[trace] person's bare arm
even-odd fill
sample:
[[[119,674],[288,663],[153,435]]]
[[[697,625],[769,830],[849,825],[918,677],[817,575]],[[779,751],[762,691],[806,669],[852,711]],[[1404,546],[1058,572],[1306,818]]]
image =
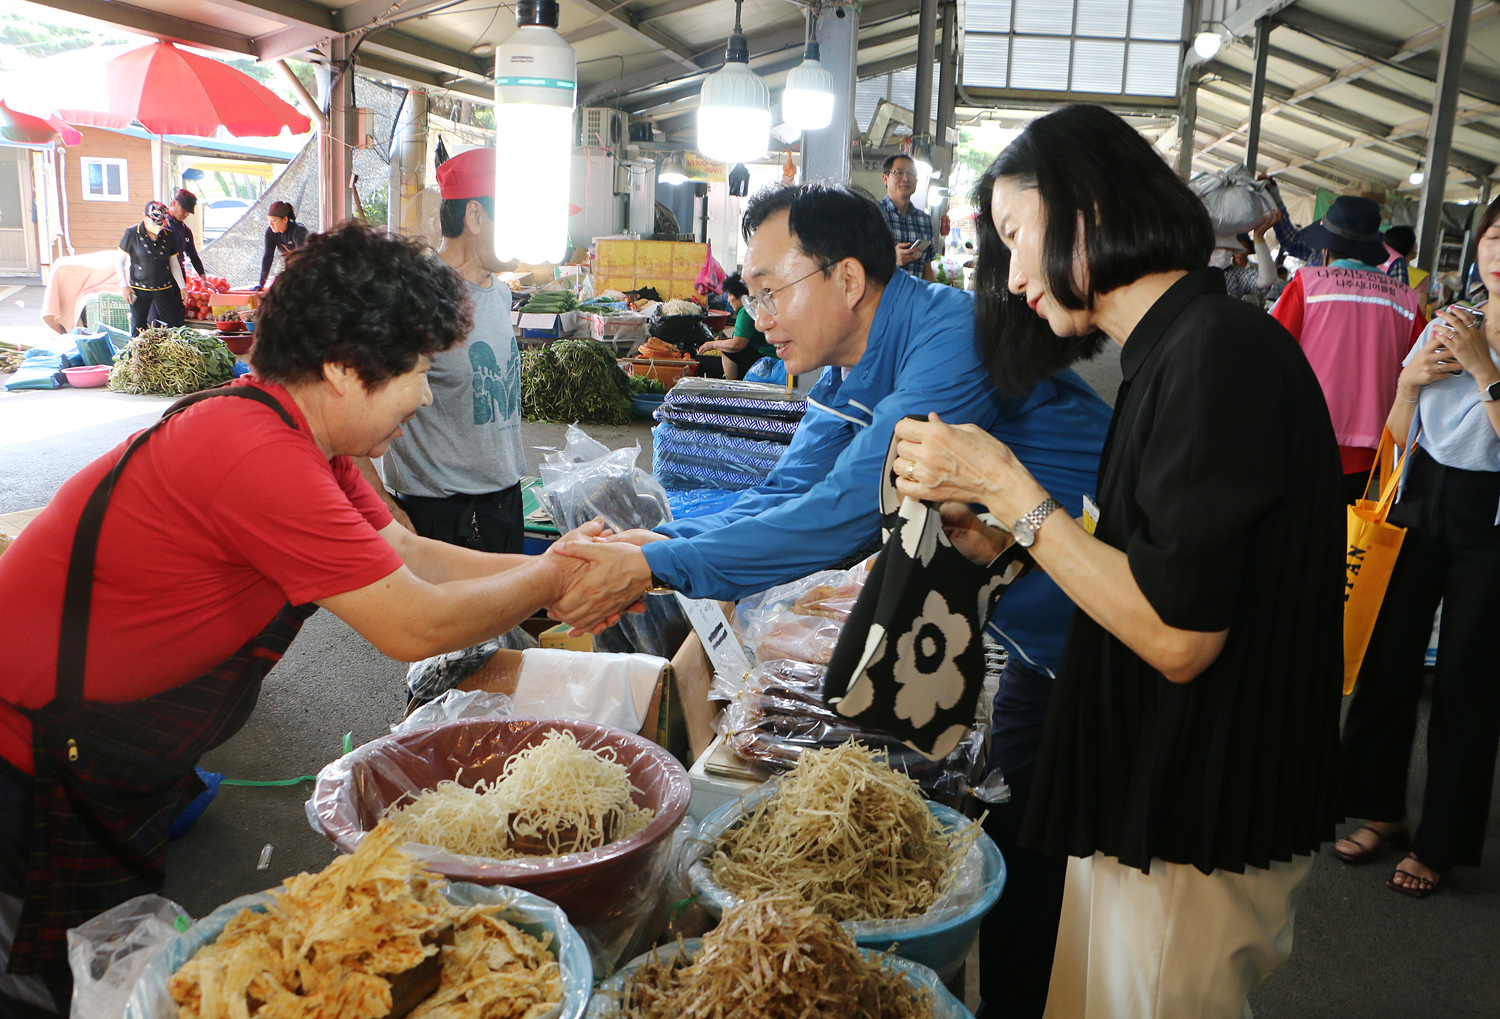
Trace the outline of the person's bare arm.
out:
[[[357,456],[352,457],[353,463],[389,509],[395,521],[408,531],[414,532],[415,529],[408,515],[394,498],[393,494],[387,490],[370,457]]]
[[[501,572],[479,577],[431,583],[406,565],[371,585],[318,600],[318,604],[337,615],[385,655],[400,661],[413,661],[471,646],[507,631],[563,595],[581,565],[560,556],[513,557],[523,561]],[[402,530],[393,523],[384,530]]]
[[[181,265],[176,256],[172,256],[169,260],[169,268],[172,276],[181,293],[186,293],[186,282]]]

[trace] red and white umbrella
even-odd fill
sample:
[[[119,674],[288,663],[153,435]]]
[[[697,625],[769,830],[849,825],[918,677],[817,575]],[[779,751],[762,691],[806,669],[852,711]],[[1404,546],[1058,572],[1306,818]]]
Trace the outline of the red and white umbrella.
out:
[[[16,110],[38,116],[54,113],[72,125],[122,128],[136,120],[153,133],[211,137],[221,126],[236,137],[270,137],[289,127],[297,135],[311,130],[310,119],[270,90],[243,73],[216,60],[180,49],[168,41],[137,47],[107,47],[69,52],[40,60],[8,76],[5,86],[7,100]]]

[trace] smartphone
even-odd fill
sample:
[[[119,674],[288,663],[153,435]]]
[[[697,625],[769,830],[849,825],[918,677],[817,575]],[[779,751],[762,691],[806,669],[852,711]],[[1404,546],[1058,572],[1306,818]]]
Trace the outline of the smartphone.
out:
[[[1468,314],[1472,320],[1471,325],[1477,328],[1482,328],[1485,316],[1484,311],[1480,309],[1457,305],[1452,307]],[[1464,374],[1463,368],[1446,372],[1451,375],[1456,376]],[[1440,350],[1445,348],[1439,347]]]
[[[931,239],[922,239],[913,243],[911,249],[912,250],[919,253],[925,252],[931,245]]]

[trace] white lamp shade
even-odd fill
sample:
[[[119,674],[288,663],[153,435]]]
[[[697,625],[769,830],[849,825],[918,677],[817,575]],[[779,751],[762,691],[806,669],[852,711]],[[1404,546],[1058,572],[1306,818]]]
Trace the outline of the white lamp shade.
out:
[[[1194,37],[1193,48],[1196,54],[1204,60],[1212,59],[1218,52],[1222,44],[1222,39],[1217,32],[1200,32]]]
[[[822,129],[831,122],[834,107],[833,76],[817,59],[808,59],[788,73],[782,98],[782,111],[786,122],[805,131]]]
[[[771,121],[769,88],[745,63],[730,61],[706,79],[701,90],[697,119],[699,150],[709,158],[726,163],[747,162],[763,158],[767,152]]]
[[[503,261],[518,260],[527,263],[560,262],[567,252],[573,113],[576,91],[576,58],[573,50],[556,30],[539,24],[520,26],[496,52],[496,137],[508,148],[497,156],[495,197],[507,199],[504,211],[496,207],[494,236],[496,255]],[[511,147],[516,139],[525,139],[525,155]]]
[[[496,137],[502,139],[526,139],[526,155],[509,149],[497,159],[496,196],[514,196],[495,212],[495,252],[501,260],[530,263],[559,262],[565,257],[568,240],[569,172],[571,162],[573,113],[570,107],[507,103],[495,107]]]
[[[1419,186],[1425,181],[1425,173],[1419,169],[1413,171],[1409,176],[1409,183],[1413,186]]]
[[[661,168],[658,175],[659,182],[671,185],[679,185],[687,182],[689,178],[684,160],[680,154],[674,153],[666,159]]]

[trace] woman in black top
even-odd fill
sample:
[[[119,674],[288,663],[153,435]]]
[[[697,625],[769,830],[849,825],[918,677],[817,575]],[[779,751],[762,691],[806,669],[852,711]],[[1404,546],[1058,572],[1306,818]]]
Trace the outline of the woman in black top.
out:
[[[977,429],[908,420],[898,424],[900,490],[923,499],[985,505],[1078,605],[1049,708],[1023,842],[1070,859],[1047,1014],[1086,1017],[1176,1015],[1239,1017],[1249,991],[1290,952],[1291,896],[1305,877],[1317,845],[1332,834],[1340,694],[1344,519],[1336,443],[1318,383],[1292,337],[1259,310],[1225,296],[1222,272],[1205,267],[1214,241],[1204,208],[1137,132],[1101,107],[1071,106],[1035,120],[990,168],[979,185],[978,334],[998,378],[1104,334],[1122,346],[1123,379],[1101,464],[1098,505],[1079,523],[1068,517],[1004,446]],[[978,559],[1011,542],[959,505],[945,510],[956,542]]]
[[[175,327],[184,325],[185,313],[182,297],[185,281],[179,258],[180,250],[177,239],[165,225],[170,215],[164,203],[153,201],[146,203],[143,220],[125,231],[120,242],[117,272],[125,286],[125,294],[130,303],[132,336],[155,321]]]
[[[256,289],[263,289],[277,253],[281,253],[283,258],[307,242],[308,229],[295,220],[294,210],[290,203],[279,201],[272,204],[268,211],[268,227],[264,236],[264,249],[259,282]]]

